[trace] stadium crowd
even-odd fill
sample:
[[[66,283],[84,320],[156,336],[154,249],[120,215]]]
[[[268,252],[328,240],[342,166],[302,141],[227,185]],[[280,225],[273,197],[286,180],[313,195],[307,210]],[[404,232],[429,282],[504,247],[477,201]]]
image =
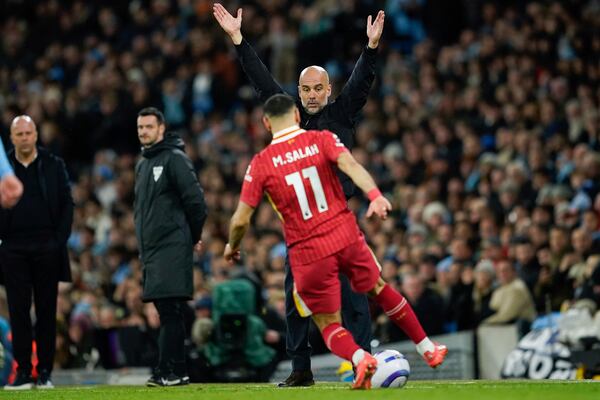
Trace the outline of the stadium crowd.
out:
[[[525,328],[538,316],[579,304],[595,312],[600,303],[600,68],[600,4],[596,1],[449,1],[419,0],[273,1],[244,1],[244,34],[285,89],[294,92],[299,69],[315,63],[327,68],[335,91],[340,90],[366,42],[364,20],[381,8],[386,11],[386,25],[378,56],[378,75],[356,131],[355,157],[376,177],[380,187],[393,199],[394,211],[385,222],[358,219],[382,267],[383,278],[397,286],[411,303],[429,335],[473,328],[479,325],[520,321]],[[250,157],[270,140],[261,123],[261,107],[242,73],[234,49],[212,17],[212,2],[200,0],[105,1],[101,2],[44,0],[5,2],[1,15],[0,60],[0,129],[6,145],[9,124],[17,114],[29,114],[37,123],[43,145],[65,159],[71,175],[76,214],[69,244],[74,282],[60,287],[58,302],[59,335],[56,365],[60,368],[151,364],[158,314],[152,305],[141,303],[141,270],[132,217],[134,166],[140,150],[135,126],[137,112],[148,105],[163,109],[169,128],[183,137],[204,191],[209,212],[203,235],[204,251],[195,261],[195,301],[190,303],[189,327],[192,339],[203,343],[205,332],[197,321],[210,316],[212,286],[229,279],[230,271],[222,257],[229,222]],[[264,339],[284,357],[284,304],[283,285],[285,250],[279,222],[271,207],[262,204],[243,248],[246,273],[259,281],[268,329]],[[115,328],[132,330],[131,341],[140,347],[122,353],[105,355]],[[382,342],[404,339],[383,314],[373,316],[374,336]],[[366,210],[367,200],[357,196],[348,204],[360,217]],[[232,13],[238,2],[224,4]]]

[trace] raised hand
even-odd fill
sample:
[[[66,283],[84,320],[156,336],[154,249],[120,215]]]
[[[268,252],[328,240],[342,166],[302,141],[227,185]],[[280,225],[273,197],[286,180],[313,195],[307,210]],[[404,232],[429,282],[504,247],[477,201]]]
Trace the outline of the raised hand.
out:
[[[392,207],[390,202],[383,196],[379,196],[369,203],[369,207],[366,214],[366,218],[370,218],[374,213],[382,219],[385,220],[389,211],[391,211]]]
[[[215,18],[224,31],[230,36],[235,45],[239,45],[242,41],[243,37],[241,33],[242,14],[242,10],[240,7],[237,11],[237,15],[235,18],[219,3],[215,3],[213,6],[213,14]]]
[[[379,40],[381,37],[384,25],[385,14],[383,10],[380,10],[377,15],[375,19],[372,24],[372,19],[371,15],[368,16],[367,21],[367,28],[366,32],[369,40],[368,46],[373,49],[378,47]]]
[[[16,205],[20,198],[23,192],[23,186],[19,179],[12,175],[6,175],[0,182],[0,205],[4,208],[11,208]]]

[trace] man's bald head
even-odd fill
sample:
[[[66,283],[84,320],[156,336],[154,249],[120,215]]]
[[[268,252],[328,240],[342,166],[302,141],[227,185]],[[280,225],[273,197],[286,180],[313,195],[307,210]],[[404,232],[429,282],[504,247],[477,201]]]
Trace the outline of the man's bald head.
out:
[[[323,67],[314,65],[304,68],[300,74],[299,79],[299,85],[301,85],[305,82],[310,82],[319,81],[329,85],[329,77],[327,71]]]
[[[309,66],[302,71],[299,78],[299,84],[298,89],[302,105],[306,112],[310,114],[315,114],[322,110],[327,105],[329,96],[331,95],[331,86],[329,82],[329,77],[327,71],[323,68],[319,66]]]
[[[33,120],[30,116],[26,115],[19,115],[12,120],[11,127],[11,131],[12,131],[14,127],[20,124],[24,124],[32,126],[35,130],[36,126]]]
[[[27,115],[20,115],[13,119],[10,129],[10,137],[15,149],[16,156],[19,160],[33,158],[37,153],[36,146],[38,135],[35,123],[31,117]]]

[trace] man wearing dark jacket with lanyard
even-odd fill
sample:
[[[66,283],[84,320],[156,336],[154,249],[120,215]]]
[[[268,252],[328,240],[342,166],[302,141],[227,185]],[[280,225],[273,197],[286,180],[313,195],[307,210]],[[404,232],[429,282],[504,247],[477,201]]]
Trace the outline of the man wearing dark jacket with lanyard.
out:
[[[74,206],[65,165],[62,159],[37,146],[38,133],[34,121],[28,115],[20,115],[11,122],[10,138],[15,148],[8,155],[14,174],[23,184],[23,196],[13,208],[0,210],[0,261],[7,295],[12,333],[14,357],[18,364],[17,375],[13,383],[5,386],[5,390],[17,390],[33,388],[31,357],[33,333],[37,344],[38,363],[36,368],[38,373],[37,389],[53,389],[51,378],[56,346],[56,314],[58,281],[71,281],[70,267],[66,244],[71,232]],[[36,322],[33,330],[30,315],[32,296],[35,304]]]
[[[328,74],[321,66],[309,66],[300,73],[298,90],[300,98],[297,102],[301,115],[301,128],[309,130],[329,130],[335,133],[347,148],[352,149],[354,142],[354,126],[358,113],[365,104],[375,76],[375,58],[384,23],[384,12],[380,11],[372,24],[371,15],[367,20],[367,34],[369,42],[363,51],[348,81],[337,98],[332,103],[328,102],[331,91]],[[310,346],[308,341],[309,319],[300,317],[295,307],[292,294],[294,284],[288,261],[286,258],[286,276],[285,280],[286,302],[286,345],[288,354],[292,360],[293,371],[287,379],[279,384],[280,387],[291,386],[311,386],[314,382],[310,364]],[[257,92],[261,101],[265,102],[272,95],[284,92],[241,33],[242,9],[238,9],[235,19],[219,2],[213,5],[213,15],[223,29],[232,39],[244,70]],[[347,277],[340,275],[342,286],[342,313],[344,325],[349,329],[358,344],[370,353],[371,323],[366,296],[355,293],[351,290]],[[340,172],[340,179],[347,199],[353,196],[355,188],[351,180]]]
[[[136,231],[143,268],[143,301],[155,303],[161,322],[159,337],[159,362],[146,386],[172,386],[189,384],[189,379],[185,362],[184,342],[185,338],[184,313],[186,302],[193,296],[193,250],[200,251],[202,229],[207,215],[203,193],[192,164],[184,151],[184,142],[175,134],[165,134],[165,121],[162,112],[151,106],[140,111],[137,120],[138,137],[143,147],[142,158],[136,168],[134,215]]]

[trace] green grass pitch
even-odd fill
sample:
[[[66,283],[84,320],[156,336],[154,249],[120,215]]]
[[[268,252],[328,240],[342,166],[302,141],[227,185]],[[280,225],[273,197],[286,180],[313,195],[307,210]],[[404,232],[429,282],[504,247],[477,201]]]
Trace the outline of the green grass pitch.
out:
[[[271,384],[195,384],[184,387],[160,388],[148,388],[136,386],[108,386],[58,387],[53,390],[33,390],[18,392],[0,391],[0,399],[37,399],[64,400],[68,399],[103,400],[151,400],[166,399],[170,400],[189,399],[274,400],[288,399],[309,400],[342,400],[357,399],[448,400],[452,399],[463,400],[509,399],[522,400],[557,400],[600,399],[600,381],[431,381],[410,382],[402,389],[382,389],[367,391],[351,391],[348,385],[340,383],[317,383],[315,387],[278,389]]]

